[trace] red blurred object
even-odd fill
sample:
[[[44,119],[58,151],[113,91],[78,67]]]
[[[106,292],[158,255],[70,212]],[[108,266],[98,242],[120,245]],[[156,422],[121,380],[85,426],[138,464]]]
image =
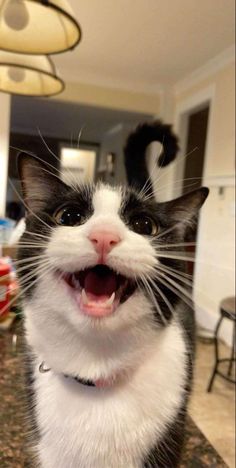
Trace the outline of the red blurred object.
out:
[[[1,320],[7,316],[9,312],[10,306],[10,272],[11,270],[9,265],[8,264],[0,263],[0,320]]]

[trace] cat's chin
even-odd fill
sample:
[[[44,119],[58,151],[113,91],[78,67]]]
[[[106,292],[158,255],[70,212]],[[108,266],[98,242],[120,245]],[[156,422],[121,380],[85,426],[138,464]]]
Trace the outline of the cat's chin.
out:
[[[60,281],[62,281],[66,287],[66,292],[72,296],[76,303],[80,312],[82,314],[96,318],[100,318],[108,316],[112,314],[116,311],[120,304],[125,302],[134,292],[137,286],[135,282],[117,273],[105,265],[98,265],[81,271],[77,271],[72,273],[59,271],[58,273]]]

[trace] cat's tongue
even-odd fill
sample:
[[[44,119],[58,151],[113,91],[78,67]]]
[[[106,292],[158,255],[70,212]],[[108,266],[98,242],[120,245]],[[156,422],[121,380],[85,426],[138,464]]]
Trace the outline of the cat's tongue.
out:
[[[111,272],[107,273],[106,275],[102,276],[98,274],[94,271],[89,271],[85,277],[84,286],[87,296],[90,294],[97,296],[106,296],[109,298],[113,292],[115,292],[117,288],[117,281],[115,273]]]
[[[115,296],[116,291],[118,286],[117,281],[117,277],[114,273],[110,271],[103,275],[95,273],[97,271],[89,271],[86,275],[84,281],[84,290],[81,296],[80,306],[82,310],[86,315],[90,315],[96,317],[102,317],[108,315],[113,312],[119,301]]]

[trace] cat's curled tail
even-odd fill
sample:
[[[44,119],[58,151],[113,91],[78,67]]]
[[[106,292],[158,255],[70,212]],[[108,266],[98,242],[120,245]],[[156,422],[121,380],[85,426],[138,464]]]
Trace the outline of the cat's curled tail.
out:
[[[157,165],[160,167],[164,167],[174,160],[179,148],[178,143],[178,139],[172,131],[171,125],[164,124],[159,120],[157,120],[152,122],[141,124],[129,135],[124,148],[125,163],[127,178],[129,185],[136,187],[136,189],[141,190],[145,184],[149,177],[145,154],[147,146],[153,141],[157,141],[161,143],[163,147],[163,150],[157,160]],[[152,193],[152,185],[150,180],[147,189],[147,193]]]

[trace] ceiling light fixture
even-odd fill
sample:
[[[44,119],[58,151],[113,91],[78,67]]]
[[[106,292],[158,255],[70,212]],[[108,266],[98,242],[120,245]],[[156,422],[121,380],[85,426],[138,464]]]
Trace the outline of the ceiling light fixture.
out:
[[[73,17],[73,12],[67,0],[0,0],[0,48],[5,51],[19,53],[34,55],[53,54],[63,52],[73,48],[81,41],[81,30],[77,20]]]
[[[6,92],[12,94],[31,96],[46,97],[58,94],[64,90],[64,82],[57,76],[55,67],[50,57],[46,56],[40,56],[17,54],[0,51],[0,91]]]

